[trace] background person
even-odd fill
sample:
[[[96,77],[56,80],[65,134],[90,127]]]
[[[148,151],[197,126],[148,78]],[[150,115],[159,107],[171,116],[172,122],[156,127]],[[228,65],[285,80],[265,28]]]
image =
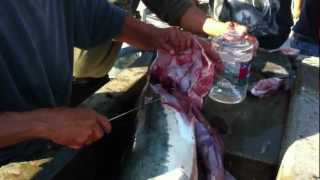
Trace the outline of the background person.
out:
[[[238,23],[247,27],[249,33],[256,37],[258,40],[260,47],[267,49],[274,49],[280,47],[287,39],[290,33],[292,24],[293,24],[291,12],[291,0],[210,0],[210,10],[209,15],[213,17],[216,20],[222,22],[226,22],[230,21]]]
[[[300,0],[301,2],[295,4],[302,4],[302,7],[300,15],[297,22],[296,23],[293,28],[293,37],[290,43],[291,43],[291,47],[298,49],[299,49],[301,54],[312,56],[316,56],[319,57],[320,52],[320,45],[319,47],[320,41],[320,1],[314,0]],[[295,11],[299,12],[299,10]]]

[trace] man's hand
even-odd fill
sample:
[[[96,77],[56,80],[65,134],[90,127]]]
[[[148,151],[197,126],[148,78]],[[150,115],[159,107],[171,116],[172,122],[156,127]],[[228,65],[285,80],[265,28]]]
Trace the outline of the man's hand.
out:
[[[49,139],[58,144],[64,145],[74,149],[79,149],[96,141],[103,137],[105,133],[111,133],[111,125],[104,116],[98,114],[94,111],[86,108],[57,108],[55,109],[44,109],[32,112],[31,116],[38,116],[41,125],[45,131],[43,138]]]
[[[200,39],[198,39],[200,43],[204,49],[206,54],[210,60],[214,63],[215,67],[215,71],[218,73],[222,73],[224,69],[224,68],[223,64],[219,55],[215,50],[215,48],[211,43],[204,39],[198,38]]]
[[[71,148],[78,149],[98,140],[106,133],[111,133],[111,126],[105,117],[98,114],[92,110],[84,108],[53,108],[51,109],[43,109],[25,112],[8,112],[0,113],[0,148],[3,147],[16,144],[25,141],[35,139],[47,139],[59,144],[67,146]]]
[[[136,47],[146,50],[154,50],[159,49],[164,50],[169,52],[180,51],[185,49],[191,47],[192,37],[191,33],[182,31],[175,27],[165,28],[158,28],[152,25],[141,22],[131,17],[126,17],[124,26],[121,35],[115,39],[124,42],[126,42]]]
[[[160,49],[169,52],[173,54],[175,52],[182,51],[192,46],[193,37],[191,33],[182,31],[180,30],[176,27],[169,27],[171,28],[159,29],[155,29],[152,36],[152,39],[150,47],[154,47],[156,49]]]
[[[216,21],[210,18],[208,18],[205,23],[204,25],[204,29],[203,29],[208,35],[215,36],[220,36],[230,31],[234,31],[239,34],[239,36],[244,38],[248,40],[249,42],[253,44],[253,54],[255,55],[257,50],[259,46],[259,44],[256,38],[248,33],[248,29],[246,26],[238,24],[239,23],[233,22],[222,22]]]
[[[224,35],[222,34],[226,33],[231,30],[234,30],[241,35],[245,36],[248,32],[248,28],[246,26],[238,24],[239,23],[233,22],[223,22],[217,21],[211,18],[207,18],[204,23],[203,26],[203,31],[207,34],[214,37]]]
[[[248,32],[248,31],[247,27],[234,22],[228,22],[226,23],[228,27],[228,31],[232,31],[232,30],[239,34],[242,37],[251,43],[253,46],[252,50],[254,55],[256,55],[257,49],[258,51],[259,43],[255,36],[250,35]]]

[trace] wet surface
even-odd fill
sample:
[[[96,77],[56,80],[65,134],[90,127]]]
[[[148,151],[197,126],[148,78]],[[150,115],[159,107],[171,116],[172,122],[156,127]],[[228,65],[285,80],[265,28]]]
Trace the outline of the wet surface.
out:
[[[284,92],[270,99],[261,100],[254,97],[250,96],[243,102],[237,105],[222,105],[211,100],[206,101],[205,115],[209,118],[207,119],[214,121],[214,118],[210,118],[210,116],[217,116],[223,119],[227,125],[228,129],[227,133],[224,137],[224,142],[226,146],[226,152],[247,158],[264,162],[270,164],[277,164],[280,150],[287,109],[287,103],[289,98]]]
[[[228,131],[224,138],[227,153],[266,163],[277,165],[278,161],[285,122],[288,110],[288,104],[290,97],[290,93],[287,91],[280,91],[274,95],[261,99],[248,94],[247,98],[242,103],[234,105],[228,105],[216,102],[210,99],[206,100],[204,111],[205,114],[209,120],[215,121],[215,117],[218,117],[224,120],[228,127]],[[250,83],[252,84],[258,80],[272,76],[279,76],[278,70],[280,66],[282,68],[287,72],[291,72],[291,65],[288,58],[279,54],[274,54],[272,55],[263,53],[256,57],[253,64]],[[266,65],[272,63],[270,62],[279,64],[275,69],[270,68],[268,72],[262,72]],[[281,77],[284,74],[280,74]]]
[[[227,132],[223,137],[225,145],[226,157],[226,166],[236,178],[243,179],[256,179],[253,177],[262,177],[262,171],[266,171],[263,177],[275,177],[279,163],[279,158],[287,116],[291,92],[282,90],[271,96],[260,99],[249,94],[242,103],[234,105],[230,105],[219,103],[207,98],[204,107],[204,113],[208,120],[216,124],[216,119],[222,119],[226,125]],[[253,62],[250,83],[251,85],[261,79],[272,77],[283,77],[288,76],[290,79],[293,72],[290,59],[278,53],[269,54],[265,53],[260,53]],[[241,173],[242,169],[247,169],[245,174]],[[275,66],[268,66],[271,64],[278,64]],[[284,72],[288,73],[286,76]]]

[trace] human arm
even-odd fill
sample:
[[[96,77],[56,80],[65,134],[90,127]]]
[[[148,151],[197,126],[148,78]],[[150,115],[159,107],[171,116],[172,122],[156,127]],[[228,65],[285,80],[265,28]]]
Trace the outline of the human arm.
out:
[[[192,37],[190,33],[183,32],[176,28],[170,28],[160,29],[139,21],[134,18],[127,15],[119,8],[110,4],[104,0],[80,0],[76,2],[75,15],[77,18],[75,22],[75,46],[86,49],[94,46],[104,41],[109,41],[114,39],[131,44],[139,48],[147,50],[161,49],[170,51],[183,49],[189,46]],[[82,12],[86,11],[86,13]]]
[[[19,143],[25,141],[33,139],[42,138],[43,134],[43,130],[37,124],[35,121],[28,121],[28,117],[26,116],[22,116],[23,113],[11,112],[0,113],[0,148]]]
[[[254,45],[253,49],[255,53],[259,45],[258,41],[255,37],[248,34],[248,31],[246,27],[242,25],[238,24],[234,22],[225,22],[217,21],[210,17],[207,17],[203,11],[196,7],[197,6],[192,5],[185,13],[181,18],[180,25],[185,29],[192,32],[199,34],[206,34],[214,37],[223,35],[225,33],[233,29]]]
[[[180,22],[180,26],[185,29],[194,33],[201,34],[206,34],[212,36],[219,36],[229,31],[231,28],[235,28],[236,30],[242,34],[246,34],[247,33],[247,29],[245,26],[238,24],[234,22],[223,22],[215,20],[211,17],[206,16],[206,14],[200,9],[194,5],[192,5],[183,15],[181,18]]]
[[[212,18],[207,16],[205,12],[198,8],[192,0],[164,0],[160,1],[142,0],[150,10],[155,13],[158,17],[167,22],[171,25],[179,26],[186,30],[196,34],[200,34],[214,36],[218,36],[228,31],[232,23],[230,22],[223,22],[217,21]],[[236,24],[237,28],[238,28],[242,31],[246,31],[246,27]]]
[[[134,18],[127,16],[125,20],[123,29],[121,33],[116,39],[120,41],[129,43],[130,44],[143,49],[148,50],[160,49],[173,52],[174,51],[179,51],[191,46],[192,39],[192,35],[190,33],[181,31],[177,28],[173,27],[169,28],[157,28],[152,25],[146,24],[137,20]]]
[[[292,14],[293,12],[293,17],[295,21],[298,19],[299,19],[301,12],[303,4],[303,0],[293,0],[293,6],[294,4],[293,9],[293,10]]]
[[[111,127],[106,118],[96,113],[92,110],[83,108],[53,108],[51,109],[42,109],[25,112],[5,112],[0,114],[0,148],[7,146],[16,144],[25,141],[35,139],[47,139],[59,144],[67,146],[71,148],[78,149],[95,141],[101,138],[105,133],[109,133],[111,131]]]
[[[179,25],[181,27],[188,31],[192,32],[196,34],[204,34],[212,36],[218,36],[228,31],[230,24],[229,22],[225,23],[226,22],[217,21],[212,18],[207,16],[205,12],[204,12],[200,9],[194,4],[192,4],[183,14],[180,18]]]

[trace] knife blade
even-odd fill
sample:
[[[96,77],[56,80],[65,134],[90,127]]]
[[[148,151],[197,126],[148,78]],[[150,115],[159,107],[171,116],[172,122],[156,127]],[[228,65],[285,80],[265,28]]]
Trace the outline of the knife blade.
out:
[[[120,114],[113,116],[115,117],[109,118],[109,122],[115,121],[116,120],[131,113],[135,112],[141,109],[141,107],[137,107],[130,109],[130,110]],[[156,98],[158,99],[151,100],[151,101],[144,104],[144,105],[148,105],[159,101],[160,100],[162,99],[160,98]]]

